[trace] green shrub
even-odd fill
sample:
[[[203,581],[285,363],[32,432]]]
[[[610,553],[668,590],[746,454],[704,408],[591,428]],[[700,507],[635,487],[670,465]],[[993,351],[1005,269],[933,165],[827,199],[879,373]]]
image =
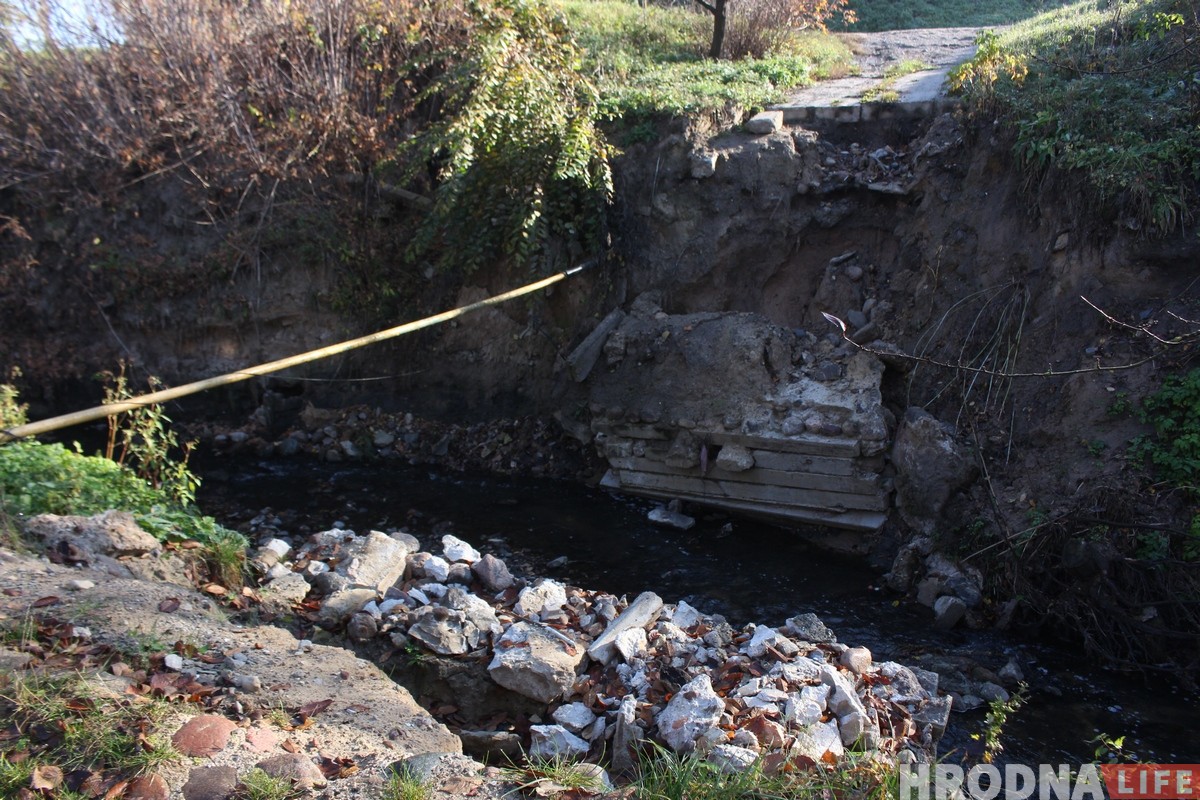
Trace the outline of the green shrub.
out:
[[[1015,136],[1015,151],[1032,178],[1051,168],[1081,178],[1094,204],[1124,218],[1127,225],[1167,234],[1192,219],[1200,180],[1200,54],[1191,42],[1198,23],[1194,7],[1185,0],[1085,0],[1027,21],[999,34],[983,33],[977,55],[952,74],[952,84],[962,91],[977,110],[998,116]]]

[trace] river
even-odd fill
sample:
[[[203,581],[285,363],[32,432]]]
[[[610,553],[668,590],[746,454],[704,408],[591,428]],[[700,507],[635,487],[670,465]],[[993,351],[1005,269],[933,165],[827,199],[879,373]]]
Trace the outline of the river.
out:
[[[967,656],[994,670],[1015,656],[1031,688],[1028,702],[1004,727],[1004,760],[1025,763],[1077,763],[1093,760],[1096,735],[1124,736],[1127,756],[1154,763],[1200,763],[1200,741],[1194,736],[1198,698],[1166,683],[1148,684],[1140,677],[1107,672],[1093,659],[1064,645],[1030,640],[995,631],[935,630],[929,610],[879,587],[878,575],[859,560],[828,555],[805,544],[793,532],[745,520],[701,515],[697,526],[686,532],[658,527],[645,520],[652,503],[564,482],[462,475],[429,468],[391,465],[352,466],[298,461],[261,461],[208,458],[196,464],[204,480],[198,499],[200,507],[231,527],[243,526],[266,509],[292,534],[327,529],[336,521],[356,531],[408,528],[431,551],[440,552],[440,534],[450,532],[506,560],[516,574],[550,576],[573,585],[629,595],[652,589],[669,602],[685,600],[704,611],[725,615],[735,627],[750,622],[778,625],[794,614],[813,610],[837,633],[840,642],[869,647],[877,660],[909,661],[922,654]],[[972,759],[982,747],[972,736],[983,728],[984,711],[956,714],[941,747],[953,757]]]

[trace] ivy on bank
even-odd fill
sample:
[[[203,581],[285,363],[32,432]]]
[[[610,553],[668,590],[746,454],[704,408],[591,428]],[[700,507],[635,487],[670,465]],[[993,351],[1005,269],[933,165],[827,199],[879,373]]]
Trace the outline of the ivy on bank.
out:
[[[472,0],[468,6],[471,21],[468,49],[422,93],[422,100],[442,107],[441,119],[400,148],[398,155],[410,179],[434,165],[438,180],[434,205],[408,251],[411,259],[431,258],[439,267],[473,271],[501,255],[546,271],[567,265],[547,249],[551,240],[561,240],[589,250],[602,243],[605,208],[613,191],[608,159],[613,152],[595,125],[600,98],[595,86],[581,72],[582,55],[561,15],[541,0]]]

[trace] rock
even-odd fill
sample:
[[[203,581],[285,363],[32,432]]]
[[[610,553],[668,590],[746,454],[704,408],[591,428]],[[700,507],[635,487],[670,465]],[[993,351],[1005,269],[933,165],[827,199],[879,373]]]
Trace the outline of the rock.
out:
[[[487,643],[489,636],[500,636],[503,629],[492,606],[482,599],[457,587],[449,590],[445,598],[446,607],[464,612],[465,620],[463,631],[469,645],[472,649]]]
[[[684,754],[692,752],[696,746],[696,741],[710,729],[717,725],[724,710],[724,701],[713,689],[711,680],[707,674],[701,674],[682,687],[671,699],[657,719],[659,737],[677,753]]]
[[[953,703],[949,696],[934,697],[920,707],[913,715],[913,720],[920,731],[929,726],[931,732],[932,740],[936,742],[943,735],[948,724],[951,710]]]
[[[420,561],[420,571],[426,579],[439,583],[444,583],[448,580],[450,572],[450,563],[443,558],[438,556],[429,555]]]
[[[953,429],[920,408],[913,407],[906,412],[897,432],[890,459],[896,470],[895,485],[897,506],[904,521],[922,533],[931,534],[937,527],[943,510],[950,497],[970,484],[976,477],[977,469],[971,454],[956,442]]]
[[[107,511],[90,517],[43,514],[30,519],[23,525],[26,535],[41,542],[54,561],[55,555],[62,555],[64,563],[88,563],[99,557],[134,557],[160,551],[160,544],[153,536],[140,528],[132,514],[122,511]]]
[[[637,767],[637,758],[635,750],[644,735],[642,729],[636,725],[636,698],[632,695],[625,695],[618,708],[613,729],[612,744],[612,767],[616,773],[627,775],[633,774]]]
[[[590,744],[560,725],[532,725],[530,729],[531,742],[529,752],[531,758],[574,760],[586,756],[590,748]]]
[[[579,733],[592,726],[597,721],[597,716],[584,703],[576,702],[562,705],[553,712],[552,717],[556,722],[572,732]]]
[[[830,721],[823,723],[818,723],[803,729],[796,734],[792,750],[794,754],[805,756],[818,763],[822,762],[826,753],[830,753],[835,759],[844,756],[844,748],[840,732],[836,722]]]
[[[451,535],[447,534],[442,537],[443,551],[445,559],[450,562],[465,562],[469,564],[473,564],[481,560],[482,556],[477,550],[467,543]]]
[[[758,113],[743,125],[747,132],[754,135],[769,135],[779,130],[783,124],[783,112],[774,110],[769,110]]]
[[[786,724],[802,727],[807,727],[819,722],[824,710],[824,702],[819,704],[802,693],[791,693],[786,703],[783,718]]]
[[[1060,252],[1066,249],[1070,243],[1070,236],[1069,232],[1065,232],[1058,234],[1052,246],[1052,252]]]
[[[405,544],[379,531],[371,531],[364,537],[349,539],[343,543],[340,560],[335,571],[349,580],[353,586],[373,589],[381,595],[399,580],[404,571],[409,550]]]
[[[346,634],[352,641],[360,643],[373,639],[378,634],[378,624],[374,616],[368,613],[360,611],[352,615],[346,625]]]
[[[509,588],[514,584],[514,579],[504,561],[488,553],[472,565],[472,570],[484,587],[493,592],[499,592]]]
[[[740,445],[731,444],[723,446],[716,459],[716,467],[728,472],[741,472],[751,469],[756,465],[753,455],[749,449]]]
[[[395,435],[385,430],[375,430],[372,435],[372,443],[375,448],[380,449],[389,447],[395,443],[396,439]]]
[[[710,150],[703,151],[695,151],[689,154],[690,172],[691,177],[695,179],[702,179],[710,177],[715,174],[718,161],[718,154]]]
[[[696,609],[682,600],[674,608],[670,617],[670,621],[679,628],[685,630],[689,629],[700,623],[703,619],[704,615]]]
[[[853,686],[837,669],[830,665],[824,664],[819,666],[822,683],[830,687],[831,691],[828,701],[828,709],[839,718],[848,714],[857,714],[866,716],[866,711]]]
[[[306,791],[325,787],[328,782],[323,773],[310,758],[301,754],[284,753],[260,761],[255,766],[269,776],[290,782],[295,789]]]
[[[805,613],[788,619],[785,624],[795,637],[801,640],[812,643],[831,643],[836,642],[836,636],[814,613]]]
[[[663,606],[663,600],[654,592],[643,592],[619,616],[610,623],[602,634],[592,643],[587,652],[592,658],[605,664],[611,663],[617,657],[616,639],[624,631],[636,628],[644,628],[656,620]]]
[[[172,737],[172,743],[182,755],[190,757],[208,757],[216,754],[225,748],[232,732],[236,727],[235,723],[224,717],[208,714],[195,716],[183,724]]]
[[[632,628],[625,630],[618,634],[613,643],[616,650],[624,661],[628,663],[636,657],[645,653],[648,647],[648,636],[645,628]]]
[[[1010,695],[1004,688],[997,684],[992,682],[983,682],[976,688],[976,694],[984,700],[990,703],[995,702],[1006,702],[1010,699]]]
[[[879,665],[879,673],[889,679],[891,688],[894,693],[893,700],[901,702],[926,698],[930,696],[914,672],[909,668],[895,662],[885,662]]]
[[[799,647],[787,637],[781,635],[775,630],[766,626],[757,626],[752,637],[741,649],[745,653],[753,658],[761,658],[769,652],[768,648],[772,648],[787,657],[795,655],[799,652]]]
[[[710,752],[706,760],[717,765],[722,772],[729,774],[743,773],[751,769],[758,759],[758,754],[753,750],[731,744],[718,744]]]
[[[686,531],[695,526],[696,520],[689,516],[662,506],[657,506],[647,513],[647,519],[653,523]]]
[[[936,697],[938,692],[939,687],[940,677],[938,673],[913,666],[908,668],[917,679],[925,691],[930,697]]]
[[[600,356],[605,350],[609,334],[618,326],[625,316],[624,312],[619,309],[613,309],[588,335],[578,347],[573,350],[566,360],[572,379],[576,382],[582,382],[587,378]]]
[[[231,766],[194,767],[189,773],[187,782],[182,786],[182,793],[185,800],[226,800],[233,794],[237,784],[237,773],[235,768]]]
[[[566,605],[567,600],[564,585],[551,579],[541,579],[533,586],[522,589],[518,597],[518,601],[514,608],[517,613],[523,616],[535,616],[544,612],[559,610]]]
[[[126,800],[167,800],[170,794],[170,787],[162,777],[156,773],[150,773],[135,778],[130,782],[122,796]]]
[[[310,585],[303,575],[296,573],[290,573],[272,581],[261,588],[259,592],[263,605],[269,610],[275,613],[287,613],[291,611],[292,607],[304,600],[309,593]]]
[[[164,656],[163,663],[165,669],[176,672],[181,672],[184,667],[184,662],[182,656],[174,653],[169,653]]]
[[[95,584],[93,581],[84,579],[75,579],[67,582],[67,588],[73,591],[83,591],[94,588]]]
[[[852,713],[838,718],[839,731],[843,745],[865,751],[874,750],[878,748],[880,736],[878,726],[865,714]]]
[[[584,655],[580,647],[569,645],[540,626],[524,622],[519,622],[512,625],[495,644],[495,656],[487,668],[491,678],[499,685],[540,702],[549,703],[561,698],[574,684],[577,669]]]
[[[945,582],[943,578],[939,576],[927,576],[918,583],[917,588],[916,600],[920,604],[932,609],[938,597],[942,596],[945,588]]]
[[[838,658],[841,665],[847,668],[857,675],[862,675],[868,671],[872,664],[872,655],[870,650],[865,647],[851,647]]]
[[[937,628],[948,629],[953,628],[962,618],[966,612],[968,606],[962,600],[956,597],[946,595],[939,598],[934,605],[935,619],[934,623]]]
[[[327,629],[332,630],[344,625],[352,615],[378,596],[376,590],[372,588],[348,587],[336,591],[324,600],[317,617],[317,624]]]
[[[1016,685],[1024,680],[1024,674],[1015,659],[1010,659],[997,673],[998,677],[1007,685]]]
[[[408,636],[421,642],[434,652],[444,655],[460,655],[469,652],[471,648],[464,626],[467,624],[466,615],[461,611],[438,606],[426,606],[414,612],[414,621],[408,629]]]
[[[781,725],[763,716],[755,716],[741,728],[754,736],[758,746],[765,750],[778,749],[783,746],[785,738],[785,730]]]

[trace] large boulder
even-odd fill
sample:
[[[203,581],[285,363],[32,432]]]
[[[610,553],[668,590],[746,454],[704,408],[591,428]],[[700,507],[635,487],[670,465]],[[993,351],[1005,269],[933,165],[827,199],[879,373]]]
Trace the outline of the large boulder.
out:
[[[933,533],[951,496],[976,480],[977,468],[971,453],[956,441],[952,427],[938,420],[922,409],[914,407],[906,412],[898,430],[892,450],[892,460],[896,473],[895,482],[897,507],[903,520],[913,528],[925,534]]]
[[[657,719],[659,737],[677,753],[689,753],[695,750],[697,741],[716,726],[725,708],[724,700],[714,691],[710,677],[706,674],[702,674],[683,686],[671,699]]]
[[[489,674],[496,683],[521,695],[547,704],[564,696],[574,684],[577,670],[584,656],[583,648],[569,645],[542,626],[524,622],[519,622],[512,625],[495,644],[495,655],[488,667]]]

